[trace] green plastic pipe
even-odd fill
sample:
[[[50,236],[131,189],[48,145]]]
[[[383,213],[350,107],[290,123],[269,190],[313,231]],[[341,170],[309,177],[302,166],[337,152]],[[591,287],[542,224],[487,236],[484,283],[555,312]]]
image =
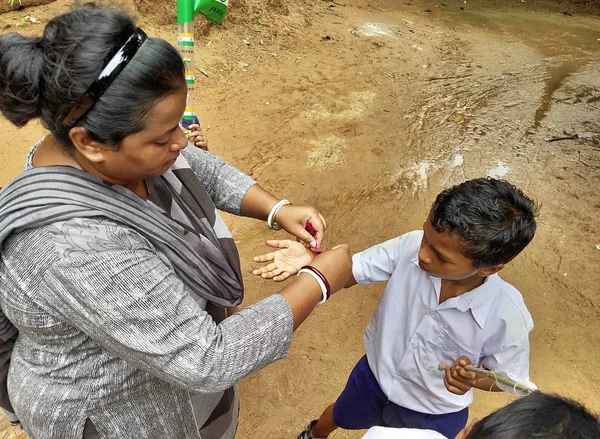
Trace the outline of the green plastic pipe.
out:
[[[185,76],[188,89],[186,104],[186,108],[181,123],[182,127],[187,131],[191,124],[200,124],[195,112],[194,97],[195,78],[194,57],[194,17],[197,13],[203,16],[208,20],[214,23],[221,25],[227,12],[228,4],[228,0],[178,0],[177,6],[178,12],[178,46],[185,65]]]

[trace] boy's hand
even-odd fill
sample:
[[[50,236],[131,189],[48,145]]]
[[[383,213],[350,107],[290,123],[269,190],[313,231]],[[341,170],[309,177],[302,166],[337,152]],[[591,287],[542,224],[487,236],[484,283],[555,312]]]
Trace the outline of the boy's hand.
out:
[[[455,365],[451,366],[446,366],[445,371],[444,384],[449,392],[459,395],[463,395],[469,391],[473,387],[477,387],[478,374],[474,372],[469,372],[464,369],[464,367],[472,364],[471,360],[466,356],[462,356],[456,360]]]
[[[269,264],[253,271],[253,275],[260,276],[265,279],[272,279],[278,282],[283,281],[296,274],[304,266],[310,264],[313,259],[312,251],[306,248],[303,243],[286,240],[270,240],[265,243],[270,247],[279,249],[276,251],[254,257],[254,262],[272,262]]]
[[[189,131],[186,135],[190,143],[204,150],[208,151],[208,142],[204,132],[202,130],[198,124],[193,124],[189,125]]]

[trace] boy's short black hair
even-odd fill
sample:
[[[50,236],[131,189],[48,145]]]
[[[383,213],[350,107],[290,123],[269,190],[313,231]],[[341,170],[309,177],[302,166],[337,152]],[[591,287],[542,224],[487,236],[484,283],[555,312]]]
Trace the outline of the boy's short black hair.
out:
[[[536,392],[511,403],[479,421],[467,435],[466,439],[519,439],[523,438],[564,439],[600,439],[600,426],[599,419],[578,402],[558,396]]]
[[[536,222],[537,208],[536,203],[507,181],[490,178],[479,178],[464,182],[440,193],[433,204],[430,215],[430,220],[435,230],[442,233],[452,233],[461,239],[461,252],[473,262],[474,268],[490,267],[509,262],[521,252],[533,238],[536,230]]]

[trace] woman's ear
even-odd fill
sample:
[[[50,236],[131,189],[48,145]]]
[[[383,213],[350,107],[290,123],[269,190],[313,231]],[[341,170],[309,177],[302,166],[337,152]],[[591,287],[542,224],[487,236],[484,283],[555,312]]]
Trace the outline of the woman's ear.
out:
[[[109,149],[107,146],[93,139],[85,128],[79,127],[74,127],[69,131],[69,136],[76,150],[90,162],[98,164],[104,162],[106,158],[105,155]]]

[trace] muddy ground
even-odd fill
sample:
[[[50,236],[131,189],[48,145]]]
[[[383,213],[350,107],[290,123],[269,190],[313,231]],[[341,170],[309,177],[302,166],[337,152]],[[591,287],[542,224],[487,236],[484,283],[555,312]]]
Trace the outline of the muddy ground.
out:
[[[197,21],[197,59],[206,75],[198,73],[197,108],[213,150],[255,177],[267,188],[298,203],[309,203],[319,207],[329,220],[328,245],[346,241],[357,251],[420,226],[435,195],[444,187],[472,177],[491,175],[506,177],[542,204],[538,233],[533,243],[502,274],[522,291],[537,326],[532,335],[531,378],[541,389],[574,397],[600,412],[600,333],[600,219],[600,145],[600,25],[597,2],[406,0],[333,0],[297,2],[238,0],[224,28],[216,28]],[[352,288],[318,309],[296,334],[287,358],[242,381],[242,403],[238,438],[291,438],[339,394],[354,363],[363,355],[362,334],[382,290],[382,286]],[[264,250],[262,242],[271,235],[263,224],[250,220],[227,217],[240,249],[246,275],[247,305],[277,291],[277,285],[251,278],[251,256]],[[0,185],[21,171],[27,149],[45,132],[36,122],[19,131],[0,119]],[[39,34],[45,21],[68,8],[69,2],[57,1],[51,4],[0,15],[0,28]],[[176,27],[157,19],[147,1],[137,1],[145,8],[140,20],[147,32],[176,42]],[[508,395],[477,392],[471,415],[478,418],[510,401]],[[361,433],[339,431],[332,438],[359,438]],[[33,16],[41,22],[15,26],[24,15]],[[6,428],[0,438],[24,437]]]

